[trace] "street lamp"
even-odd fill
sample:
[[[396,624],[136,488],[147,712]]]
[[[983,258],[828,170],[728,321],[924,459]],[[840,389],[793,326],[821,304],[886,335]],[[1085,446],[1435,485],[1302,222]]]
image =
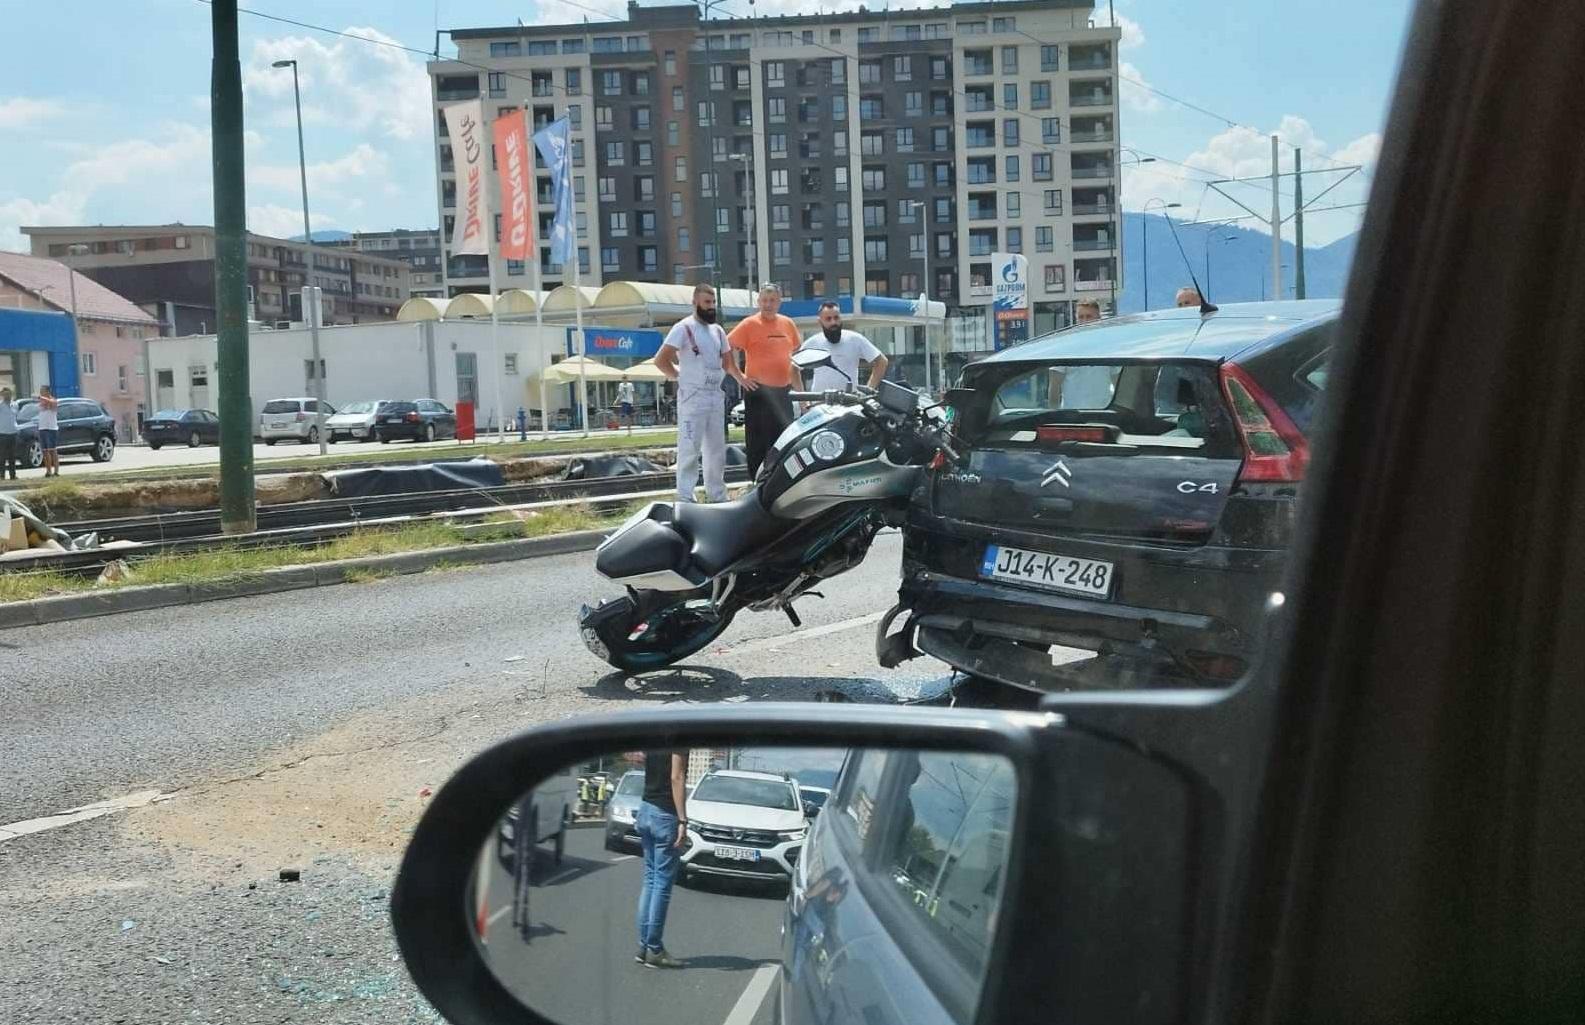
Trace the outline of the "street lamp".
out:
[[[921,298],[921,303],[925,319],[923,328],[924,340],[924,368],[925,374],[924,385],[926,394],[933,394],[931,388],[931,362],[929,306],[929,262],[930,238],[928,228],[928,205],[926,201],[913,200],[908,203],[910,208],[918,211],[920,223],[923,232]],[[943,391],[945,387],[945,355],[944,350],[941,354],[940,376]]]
[[[1110,240],[1112,248],[1113,265],[1110,276],[1111,280],[1111,312],[1114,317],[1118,313],[1117,296],[1117,281],[1120,271],[1119,259],[1122,255],[1120,247],[1120,223],[1118,216],[1121,208],[1120,185],[1114,194],[1112,229]],[[1125,163],[1122,153],[1131,156],[1136,166],[1156,162],[1156,158],[1143,155],[1134,149],[1118,146],[1118,169]]]
[[[757,219],[754,207],[754,178],[751,152],[729,154],[733,161],[743,161],[746,184],[744,223],[747,239],[746,248],[748,256],[750,289],[757,289],[756,273],[757,259]]]
[[[303,299],[305,319],[309,321],[311,337],[311,376],[314,384],[315,412],[315,431],[321,456],[328,454],[327,440],[324,428],[324,415],[325,395],[323,365],[321,357],[319,331],[322,307],[317,289],[308,284],[309,273],[305,271]],[[297,60],[284,59],[273,62],[272,67],[278,69],[291,68],[293,76],[294,98],[296,112],[305,243],[312,248],[313,241],[310,227],[305,158]]]
[[[1142,245],[1144,310],[1150,309],[1148,286],[1148,214],[1153,203],[1160,203],[1163,210],[1182,207],[1180,202],[1167,202],[1157,197],[1153,197],[1144,203],[1142,222]]]
[[[1205,256],[1206,288],[1207,295],[1201,297],[1203,301],[1210,302],[1209,295],[1212,288],[1212,278],[1210,254],[1210,243],[1212,239],[1210,233],[1207,233],[1206,238]],[[1238,236],[1232,235],[1222,235],[1214,240],[1224,243],[1238,241]]]

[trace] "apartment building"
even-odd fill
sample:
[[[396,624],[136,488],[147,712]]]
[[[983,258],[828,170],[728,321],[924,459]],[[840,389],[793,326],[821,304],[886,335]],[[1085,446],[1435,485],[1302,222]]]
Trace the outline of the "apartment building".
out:
[[[34,255],[58,259],[167,321],[166,330],[179,334],[206,333],[215,329],[214,266],[215,230],[206,226],[171,224],[139,226],[22,227]],[[410,293],[410,270],[404,262],[323,246],[247,234],[247,274],[254,319],[263,322],[302,321],[300,288],[315,284],[323,290],[325,324],[347,324],[391,320]],[[166,311],[176,311],[173,324]]]
[[[442,298],[446,296],[439,231],[432,229],[397,229],[392,231],[356,232],[347,237],[326,244],[405,263],[410,268],[410,295],[416,297],[431,297]]]
[[[925,290],[971,324],[991,304],[993,252],[1020,252],[1028,258],[1034,331],[1069,323],[1076,300],[1096,297],[1105,307],[1119,288],[1117,28],[1096,25],[1091,0],[1007,0],[904,11],[702,20],[695,6],[628,7],[627,22],[452,30],[458,57],[430,64],[436,115],[437,202],[446,246],[455,214],[456,184],[441,108],[459,100],[485,96],[485,120],[526,107],[536,127],[566,114],[572,121],[582,280],[593,285],[615,278],[680,282],[705,276],[733,286],[771,279],[797,299],[842,294],[913,296]],[[445,283],[450,294],[487,289],[483,257],[448,257]],[[540,238],[548,238],[550,182],[540,166]],[[497,286],[527,287],[527,267],[508,265]],[[560,267],[550,267],[542,245],[541,268],[547,288],[564,282]]]

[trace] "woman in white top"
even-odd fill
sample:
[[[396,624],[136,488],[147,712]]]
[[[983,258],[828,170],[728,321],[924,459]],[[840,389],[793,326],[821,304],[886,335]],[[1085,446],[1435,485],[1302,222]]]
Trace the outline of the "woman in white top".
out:
[[[58,400],[54,397],[51,386],[41,385],[39,391],[38,433],[43,455],[43,466],[45,470],[45,477],[59,476],[58,451]]]

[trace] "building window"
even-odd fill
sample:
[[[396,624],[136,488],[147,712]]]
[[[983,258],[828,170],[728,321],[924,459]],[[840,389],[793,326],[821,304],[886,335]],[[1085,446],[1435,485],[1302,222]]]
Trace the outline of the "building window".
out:
[[[1056,117],[1042,118],[1042,142],[1047,143],[1059,143],[1061,139],[1060,119]]]
[[[1032,176],[1035,181],[1051,181],[1053,177],[1052,162],[1052,156],[1048,153],[1037,153],[1032,155]]]
[[[881,156],[884,152],[882,134],[880,130],[861,132],[861,156]]]
[[[1051,85],[1049,81],[1035,81],[1030,84],[1031,104],[1032,109],[1051,109]]]
[[[812,239],[803,242],[803,255],[805,263],[816,263],[825,259],[825,243],[823,239]]]
[[[602,71],[601,76],[601,94],[609,96],[622,95],[622,73],[618,71]]]
[[[651,176],[638,176],[636,180],[636,198],[642,202],[653,202],[655,198],[655,179]]]
[[[716,91],[723,91],[726,87],[726,66],[719,64],[711,64],[708,69],[709,89]]]
[[[626,161],[625,144],[619,141],[608,141],[604,146],[605,163],[609,166],[624,166]]]
[[[787,121],[786,106],[786,101],[784,97],[771,97],[768,102],[768,120],[772,123],[783,123]]]
[[[1022,238],[1022,228],[1017,226],[1009,226],[1006,230],[1006,251],[1013,253],[1022,253],[1023,249]]]
[[[682,196],[680,192],[671,192],[671,217],[679,219],[683,217],[683,207]]]
[[[860,27],[858,30],[858,41],[862,44],[868,42],[880,42],[880,30],[876,27]]]
[[[946,57],[932,57],[930,63],[930,78],[933,80],[946,80],[950,78],[950,66]]]
[[[582,121],[581,104],[572,104],[567,107],[567,111],[570,125],[574,129],[582,129]]]
[[[998,33],[1011,32],[1016,30],[1015,18],[1009,16],[1007,17],[996,17],[992,19],[992,31]]]
[[[978,21],[962,21],[958,23],[958,33],[965,35],[986,34],[986,23],[982,20]]]
[[[751,89],[751,81],[749,67],[738,67],[734,69],[735,89],[741,91],[747,91]],[[744,46],[743,48],[747,48],[747,36],[743,36]]]
[[[918,117],[923,115],[923,94],[918,91],[905,93],[905,115],[912,117]]]
[[[770,177],[771,185],[771,193],[776,194],[787,194],[789,190],[789,171],[784,168],[772,169]]]
[[[654,152],[653,143],[648,141],[640,141],[635,144],[635,152],[636,162],[638,166],[652,166],[654,159]]]
[[[565,73],[565,89],[566,95],[571,96],[581,95],[581,69],[573,68],[568,68]]]
[[[896,151],[902,153],[914,152],[914,131],[912,127],[896,129]]]
[[[839,157],[848,156],[848,133],[844,131],[833,132],[833,155]]]
[[[488,87],[489,95],[493,98],[505,97],[506,93],[504,81],[505,77],[504,73],[498,72],[492,72],[488,74]]]
[[[1050,291],[1060,291],[1065,289],[1065,265],[1047,265],[1044,269],[1044,278],[1046,289]]]
[[[1037,226],[1036,231],[1036,252],[1054,252],[1054,228],[1047,226]]]
[[[1002,46],[1001,51],[1001,72],[1005,75],[1017,74],[1018,70],[1018,46]]]
[[[882,120],[885,116],[885,108],[883,98],[878,96],[861,97],[860,106],[860,120]]]
[[[653,275],[658,271],[658,249],[654,246],[640,246],[638,249],[639,263],[640,272]]]
[[[614,273],[620,271],[620,262],[619,249],[615,247],[602,247],[601,252],[602,268],[605,273]]]
[[[935,236],[936,248],[936,256],[939,258],[950,259],[954,256],[952,237],[951,233],[937,233]]]
[[[953,166],[946,162],[938,162],[933,165],[933,172],[936,186],[941,188],[950,187],[953,183]]]
[[[620,36],[598,36],[593,39],[592,52],[597,53],[622,53],[622,40]]]
[[[715,123],[715,105],[713,101],[702,100],[697,102],[696,113],[698,127],[712,127]]]
[[[664,74],[669,77],[675,76],[677,71],[676,54],[675,50],[665,50],[663,57],[663,62]]]
[[[1003,119],[1003,146],[1011,148],[1018,147],[1020,138],[1018,119],[1014,118]]]
[[[681,252],[688,252],[690,248],[690,232],[688,227],[682,226],[677,229],[676,234],[676,241],[677,249]]]
[[[727,208],[719,208],[715,211],[716,233],[719,235],[731,231],[731,210]]]
[[[648,72],[634,72],[632,79],[633,91],[634,95],[642,96],[646,96],[650,94],[651,82],[650,76]]]
[[[561,53],[566,54],[580,54],[586,52],[585,41],[581,38],[575,39],[566,39],[561,41]]]
[[[829,80],[832,85],[840,85],[845,84],[845,58],[838,58],[829,61]],[[839,30],[833,30],[832,41],[839,41]]]
[[[785,74],[785,63],[781,61],[765,62],[766,83],[769,87],[778,88],[785,87],[786,83]]]
[[[864,191],[885,191],[885,168],[873,167],[865,167],[862,173],[862,187]]]
[[[1006,214],[1009,218],[1015,218],[1021,216],[1021,193],[1014,191],[1007,193],[1005,198]]]
[[[1044,193],[1044,212],[1059,214],[1063,212],[1063,192],[1059,189],[1046,189]]]
[[[510,42],[491,42],[489,46],[490,57],[495,58],[520,56],[522,52],[520,43],[516,41]]]
[[[785,159],[787,155],[787,137],[785,133],[774,133],[769,136],[768,143],[770,155],[773,159]]]
[[[1003,87],[1003,109],[1010,110],[1014,110],[1018,109],[1018,87],[1016,83],[1005,83]]]
[[[677,121],[668,121],[666,131],[667,145],[674,147],[679,145],[680,136],[679,129],[679,125]]]
[[[879,201],[868,201],[863,204],[863,223],[866,228],[885,228],[887,223],[886,212],[886,203]]]
[[[616,238],[625,237],[629,234],[629,220],[627,211],[614,211],[608,214],[608,228],[607,233],[608,237]]]
[[[1041,70],[1054,72],[1058,70],[1058,45],[1042,45],[1041,50]]]
[[[844,201],[838,201],[835,206],[835,225],[839,228],[845,228],[850,227],[850,206],[848,202]],[[839,255],[841,245],[839,240]]]
[[[847,119],[847,105],[846,96],[838,95],[831,98],[832,119],[837,122],[845,122]]]
[[[95,353],[91,352],[83,352],[80,354],[81,368],[81,373],[85,376],[96,376],[97,370],[97,357]]]
[[[845,165],[840,165],[833,168],[833,184],[835,188],[845,191],[849,189],[849,168]]]
[[[1020,159],[1018,155],[1008,155],[1005,160],[1005,181],[1010,182],[1016,182],[1020,180]]]
[[[772,251],[773,263],[778,265],[789,264],[791,260],[791,242],[787,239],[775,239],[772,244]]]
[[[894,56],[894,81],[901,82],[911,81],[912,58],[908,55]]]
[[[922,259],[926,253],[926,237],[924,233],[909,234],[909,257],[915,259]]]
[[[897,203],[897,223],[902,224],[913,224],[917,222],[916,211],[916,200],[900,199]]]
[[[709,265],[714,266],[717,260],[718,248],[717,243],[708,241],[703,243],[702,252],[702,257],[705,263]]]
[[[836,261],[844,263],[851,261],[851,246],[849,237],[841,237],[836,240]]]
[[[932,131],[932,141],[931,146],[933,152],[944,152],[950,149],[950,129],[946,127],[934,127]]]
[[[596,106],[596,129],[599,131],[607,131],[614,129],[614,117],[612,108],[608,106]]]
[[[683,156],[678,156],[674,158],[674,182],[685,182],[688,177],[687,157]]]
[[[716,195],[716,174],[713,172],[704,172],[699,175],[701,190],[701,196],[708,198]]]
[[[651,126],[651,112],[649,107],[645,106],[633,107],[631,118],[634,130],[641,131],[648,131]]]
[[[790,229],[790,204],[776,204],[771,207],[772,221],[772,227],[776,229]]]
[[[864,244],[865,262],[872,264],[884,263],[888,261],[888,240],[884,237],[866,237]]]
[[[910,162],[906,168],[906,176],[907,184],[910,189],[921,189],[926,187],[926,180],[925,165],[921,162]]]

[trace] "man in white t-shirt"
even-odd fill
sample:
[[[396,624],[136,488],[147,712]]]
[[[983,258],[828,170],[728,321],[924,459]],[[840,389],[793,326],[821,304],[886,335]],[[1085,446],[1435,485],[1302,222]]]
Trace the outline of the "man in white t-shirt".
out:
[[[653,362],[677,385],[678,439],[676,478],[678,501],[694,502],[702,455],[706,496],[713,503],[727,500],[724,478],[725,460],[725,434],[722,383],[726,374],[737,370],[726,335],[716,321],[716,294],[709,284],[696,285],[693,296],[695,312],[672,327]]]
[[[870,363],[869,388],[877,388],[889,365],[889,359],[865,336],[843,328],[841,313],[836,303],[828,301],[822,304],[819,310],[820,333],[811,336],[804,341],[803,348],[829,352],[834,367],[819,367],[814,370],[810,391],[852,391],[860,381],[860,363]]]

